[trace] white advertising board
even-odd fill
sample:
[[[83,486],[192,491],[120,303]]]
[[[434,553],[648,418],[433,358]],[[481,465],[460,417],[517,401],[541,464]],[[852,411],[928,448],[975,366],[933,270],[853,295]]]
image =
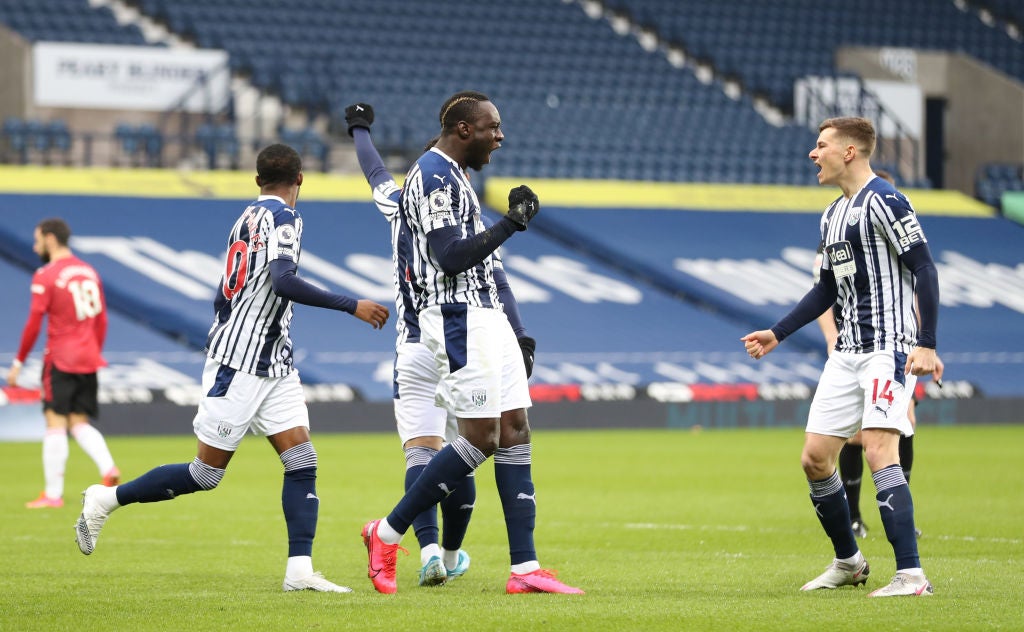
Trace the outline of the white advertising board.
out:
[[[228,59],[227,52],[219,50],[173,50],[165,48],[47,42],[38,42],[33,47],[34,102],[36,106],[161,111],[179,107],[191,112],[217,111],[224,107],[228,97],[230,73],[225,67]],[[196,86],[205,77],[205,86]]]

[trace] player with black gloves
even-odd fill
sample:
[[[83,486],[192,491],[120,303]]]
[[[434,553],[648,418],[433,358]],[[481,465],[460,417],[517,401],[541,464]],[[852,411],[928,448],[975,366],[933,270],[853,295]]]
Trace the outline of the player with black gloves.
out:
[[[469,483],[476,468],[493,455],[494,476],[505,520],[511,566],[505,592],[517,594],[537,592],[579,594],[584,592],[562,582],[539,563],[533,536],[537,512],[532,471],[531,433],[525,409],[532,405],[520,344],[500,303],[493,252],[514,233],[525,228],[540,206],[530,190],[517,188],[510,197],[512,211],[488,229],[482,221],[480,203],[467,177],[467,168],[482,170],[505,138],[498,109],[484,93],[464,90],[447,99],[439,112],[440,134],[435,144],[418,159],[408,173],[399,200],[402,227],[408,229],[411,248],[405,272],[412,285],[422,342],[431,352],[440,374],[436,399],[457,416],[460,435],[439,451],[386,517],[366,523],[361,533],[368,552],[368,574],[378,592],[396,593],[396,553],[402,538],[419,514]]]
[[[407,232],[403,229],[398,210],[399,189],[372,142],[370,128],[374,120],[374,109],[364,102],[347,106],[345,112],[348,131],[355,141],[357,158],[372,189],[375,204],[391,225],[396,294],[397,327],[394,406],[396,422],[406,457],[406,489],[412,484],[446,440],[450,442],[459,437],[454,415],[435,405],[434,396],[440,376],[429,349],[421,343],[418,317],[414,308],[408,257],[411,246]],[[445,526],[440,548],[437,512],[433,506],[415,518],[412,524],[421,548],[420,585],[436,585],[458,577],[467,570],[470,557],[461,547],[476,496],[474,478],[440,502]],[[527,335],[497,252],[491,255],[494,267],[494,276],[503,309],[518,339],[527,376],[531,375],[536,341]],[[517,216],[532,217],[539,206],[536,196],[526,187],[519,187],[510,194],[510,208],[519,205]]]

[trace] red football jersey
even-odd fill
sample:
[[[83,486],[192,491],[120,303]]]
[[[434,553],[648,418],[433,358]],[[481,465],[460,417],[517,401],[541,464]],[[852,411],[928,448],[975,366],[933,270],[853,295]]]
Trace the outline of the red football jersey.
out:
[[[45,265],[35,272],[31,285],[32,298],[29,317],[24,329],[17,359],[24,362],[38,337],[43,316],[48,316],[48,333],[44,359],[62,371],[72,373],[93,373],[106,364],[101,355],[107,329],[107,317],[101,280],[93,268],[76,257],[72,256]]]

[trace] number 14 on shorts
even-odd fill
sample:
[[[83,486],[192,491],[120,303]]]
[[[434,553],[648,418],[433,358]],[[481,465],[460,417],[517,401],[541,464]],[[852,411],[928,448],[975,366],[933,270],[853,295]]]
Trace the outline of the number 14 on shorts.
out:
[[[880,385],[881,380],[877,378],[871,381],[873,385],[872,392],[872,404],[877,404],[880,399],[887,401],[890,406],[892,405],[895,397],[891,389],[892,384],[892,380],[885,380],[883,384]]]

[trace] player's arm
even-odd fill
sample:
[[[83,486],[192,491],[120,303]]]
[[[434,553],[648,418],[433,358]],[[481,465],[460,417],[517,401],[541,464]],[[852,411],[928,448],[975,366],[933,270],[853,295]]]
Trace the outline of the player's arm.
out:
[[[428,243],[443,271],[449,276],[454,276],[479,264],[518,230],[511,220],[504,218],[491,227],[471,237],[463,238],[460,229],[455,226],[447,226],[435,229],[427,234]]]
[[[505,313],[517,338],[527,336],[527,332],[520,315],[518,304],[505,273],[500,253],[497,249],[492,253],[493,273],[496,288]],[[490,228],[495,222],[487,215],[483,215],[481,219],[486,227]]]
[[[94,328],[97,345],[98,350],[102,351],[105,343],[105,339],[108,331],[108,319],[106,307],[105,294],[100,284],[100,304],[101,308],[99,312],[94,318]]]
[[[752,332],[741,338],[749,355],[755,359],[759,359],[774,349],[787,337],[805,325],[816,319],[836,301],[837,291],[832,270],[822,268],[820,280],[818,281],[789,313],[769,329]]]
[[[528,335],[518,308],[518,304],[507,278],[499,251],[495,251],[492,255],[493,269],[493,276],[498,294],[505,314],[515,334],[523,355],[525,369],[528,378],[532,375],[537,341]],[[494,222],[490,217],[485,215],[482,220],[486,226],[490,227]]]
[[[914,274],[915,280],[916,299],[920,325],[918,336],[918,346],[935,349],[936,343],[937,318],[939,303],[939,289],[937,272],[927,243],[923,243],[899,255],[904,265]]]
[[[933,374],[936,380],[941,380],[942,368],[935,351],[937,343],[937,319],[939,303],[939,289],[937,272],[927,243],[922,243],[899,255],[902,262],[914,275],[919,319],[920,323],[917,346],[913,349],[907,360],[906,372],[920,375]]]
[[[389,316],[389,310],[381,304],[365,299],[357,300],[347,296],[320,289],[297,275],[297,266],[292,260],[280,258],[270,262],[272,289],[277,296],[301,304],[337,310],[351,314],[379,329],[385,324]]]
[[[515,232],[526,230],[528,223],[539,211],[539,200],[529,187],[522,185],[512,189],[509,194],[509,209],[502,219],[482,232],[467,238],[462,238],[460,229],[455,225],[440,226],[427,233],[427,240],[445,274],[451,276],[472,268],[493,252]]]
[[[45,314],[44,311],[35,309],[33,305],[28,317],[22,333],[21,343],[7,375],[7,383],[11,386],[15,386],[24,362],[27,358],[36,341],[41,330],[43,318]]]
[[[833,305],[837,297],[838,292],[833,273],[830,269],[823,269],[819,280],[787,315],[770,328],[777,341],[781,342],[787,337],[805,325],[815,320]]]
[[[385,166],[382,158],[374,145],[368,128],[357,127],[352,129],[352,133],[355,143],[357,159],[365,177],[371,188],[376,188],[380,185],[395,179]]]
[[[510,286],[503,268],[498,261],[493,270],[493,275],[495,283],[504,311],[515,334],[523,355],[527,377],[532,376],[536,346],[536,340],[529,336],[522,321],[517,302]]]
[[[8,385],[15,386],[24,362],[27,358],[35,344],[41,331],[43,319],[49,307],[49,292],[47,287],[34,277],[31,284],[31,291],[32,295],[29,313],[23,331],[19,347],[8,373],[7,380]]]

